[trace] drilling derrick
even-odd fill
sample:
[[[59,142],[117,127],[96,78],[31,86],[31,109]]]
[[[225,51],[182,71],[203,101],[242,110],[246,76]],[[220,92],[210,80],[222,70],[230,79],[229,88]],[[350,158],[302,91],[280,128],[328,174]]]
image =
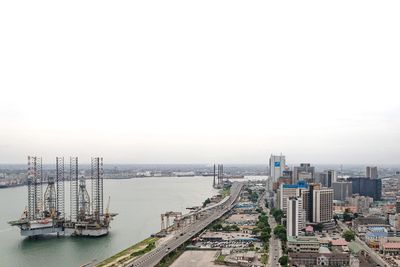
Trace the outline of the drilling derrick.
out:
[[[224,171],[223,170],[223,164],[219,164],[218,167],[218,180],[217,184],[219,188],[222,188],[223,186]]]
[[[72,222],[76,222],[78,218],[78,212],[79,208],[78,207],[79,203],[78,186],[78,175],[79,171],[78,164],[78,157],[70,157],[70,212],[71,220]]]
[[[92,210],[93,218],[96,222],[100,222],[100,219],[103,215],[103,158],[96,157],[91,159],[91,189],[92,197],[91,195]]]
[[[40,219],[42,216],[43,207],[42,200],[42,186],[43,182],[42,177],[42,159],[38,157],[34,157],[28,156],[28,210],[27,217],[31,220]]]
[[[86,188],[86,183],[84,177],[79,178],[79,188],[78,199],[79,199],[78,206],[78,215],[77,220],[81,222],[87,220],[90,214],[90,201],[89,194]]]
[[[65,217],[65,210],[64,201],[65,197],[64,186],[64,158],[62,157],[57,157],[56,160],[56,179],[57,193],[56,204],[57,218],[62,219]]]
[[[49,217],[54,218],[56,215],[56,191],[54,181],[54,177],[49,177],[48,180],[48,185],[45,191],[44,198],[44,217],[47,218]]]

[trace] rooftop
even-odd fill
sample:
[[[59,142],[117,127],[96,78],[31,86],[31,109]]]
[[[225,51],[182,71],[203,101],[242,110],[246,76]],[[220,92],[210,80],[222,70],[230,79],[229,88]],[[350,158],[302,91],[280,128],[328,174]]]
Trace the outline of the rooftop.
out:
[[[287,236],[287,241],[290,242],[294,243],[299,242],[303,242],[301,243],[308,242],[314,242],[319,243],[318,238],[311,236],[301,236],[297,237],[289,236],[288,238]]]
[[[332,240],[331,242],[332,246],[347,246],[348,244],[348,242],[344,239],[339,239],[335,240]]]
[[[400,243],[392,242],[388,242],[383,244],[384,249],[400,249]]]

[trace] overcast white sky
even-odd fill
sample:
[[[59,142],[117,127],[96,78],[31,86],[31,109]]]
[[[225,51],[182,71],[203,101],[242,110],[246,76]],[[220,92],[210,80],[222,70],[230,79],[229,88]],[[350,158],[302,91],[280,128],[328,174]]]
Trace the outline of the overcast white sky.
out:
[[[79,155],[82,162],[88,161],[91,155],[102,155],[107,163],[266,163],[269,153],[285,153],[288,162],[337,163],[400,163],[400,1],[238,1],[234,0],[170,1],[80,1],[0,1],[0,163],[25,163],[27,154],[42,155],[45,162],[52,162],[57,155]]]

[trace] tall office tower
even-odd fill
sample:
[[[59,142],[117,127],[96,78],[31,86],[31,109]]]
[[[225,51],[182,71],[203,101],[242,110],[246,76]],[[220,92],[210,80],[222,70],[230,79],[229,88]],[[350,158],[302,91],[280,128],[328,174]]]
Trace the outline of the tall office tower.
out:
[[[321,189],[315,190],[313,192],[313,221],[311,222],[317,223],[330,222],[333,217],[333,189],[330,189],[325,188]]]
[[[328,174],[325,172],[317,172],[316,174],[315,172],[315,177],[314,182],[316,183],[320,183],[322,187],[328,187]]]
[[[326,171],[327,175],[327,187],[332,187],[332,184],[337,181],[337,172],[334,170],[328,170]]]
[[[352,196],[352,183],[350,182],[334,182],[333,181],[332,186],[334,193],[334,200],[342,201],[346,201],[347,199],[348,198]]]
[[[314,191],[319,190],[321,189],[321,185],[316,183],[309,184],[308,189],[309,190],[304,190],[301,192],[301,196],[303,200],[303,207],[305,211],[306,219],[309,222],[313,222],[314,201]]]
[[[300,230],[304,228],[305,222],[303,206],[302,199],[297,197],[292,197],[288,199],[287,219],[286,223],[287,229],[287,236],[298,236],[300,231]]]
[[[366,177],[368,177],[372,179],[377,179],[378,177],[378,170],[376,166],[367,166],[366,169]]]
[[[337,181],[337,175],[336,171],[332,170],[327,170],[321,173],[315,173],[315,182],[317,183],[321,183],[322,187],[326,187],[330,188],[332,187],[332,183]]]
[[[298,166],[294,167],[293,174],[293,183],[295,183],[298,181],[303,180],[309,183],[311,183],[315,182],[315,167],[313,167],[308,163],[301,163],[300,166]]]
[[[277,205],[286,215],[287,211],[287,203],[289,198],[294,197],[298,197],[301,195],[301,191],[304,190],[308,190],[308,184],[302,181],[296,184],[281,184],[280,187],[278,191],[278,195],[277,199],[278,201],[278,205]]]
[[[273,188],[273,184],[276,183],[279,178],[283,175],[283,171],[285,170],[286,166],[285,160],[285,156],[281,155],[279,155],[281,156],[271,155],[269,160],[269,164],[270,176],[267,183],[267,190],[272,192]]]
[[[372,179],[368,177],[351,177],[346,180],[353,183],[352,184],[352,193],[354,194],[358,194],[362,196],[367,196],[371,197],[375,200],[373,201],[377,201],[381,200],[382,190],[382,183],[381,179]]]

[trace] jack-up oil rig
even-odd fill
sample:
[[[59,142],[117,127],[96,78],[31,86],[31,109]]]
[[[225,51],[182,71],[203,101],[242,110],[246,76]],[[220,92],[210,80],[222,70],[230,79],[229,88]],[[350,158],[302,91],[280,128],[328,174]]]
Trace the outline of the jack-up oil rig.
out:
[[[30,237],[42,235],[88,236],[99,236],[108,235],[111,220],[118,214],[109,212],[109,201],[104,213],[103,208],[103,159],[99,157],[91,158],[91,176],[90,197],[87,189],[86,180],[83,176],[79,178],[78,157],[70,157],[70,171],[69,175],[70,185],[70,215],[68,220],[65,215],[65,182],[64,157],[56,157],[56,168],[55,177],[48,177],[47,182],[47,187],[43,195],[43,187],[45,183],[43,178],[42,161],[41,157],[30,157],[28,159],[28,206],[23,213],[19,220],[9,222],[10,225],[17,226],[21,229],[21,235]]]

